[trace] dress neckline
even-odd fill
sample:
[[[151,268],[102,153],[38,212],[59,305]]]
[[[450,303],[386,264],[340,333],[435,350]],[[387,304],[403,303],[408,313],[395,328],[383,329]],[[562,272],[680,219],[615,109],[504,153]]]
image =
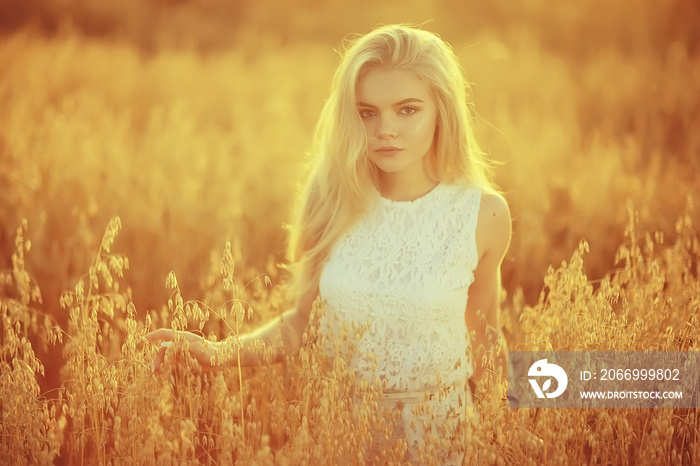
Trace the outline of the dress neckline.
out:
[[[382,196],[380,192],[379,198],[381,203],[386,205],[397,206],[406,206],[415,205],[421,203],[425,200],[429,198],[434,196],[437,191],[443,186],[443,182],[439,182],[436,186],[426,193],[413,200],[399,201],[390,199]]]

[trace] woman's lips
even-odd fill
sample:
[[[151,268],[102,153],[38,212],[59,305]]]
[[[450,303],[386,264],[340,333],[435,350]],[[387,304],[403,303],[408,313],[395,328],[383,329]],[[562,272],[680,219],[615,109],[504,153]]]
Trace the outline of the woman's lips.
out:
[[[388,156],[394,155],[402,151],[403,151],[403,149],[391,146],[386,146],[388,147],[380,147],[374,151],[381,155]]]

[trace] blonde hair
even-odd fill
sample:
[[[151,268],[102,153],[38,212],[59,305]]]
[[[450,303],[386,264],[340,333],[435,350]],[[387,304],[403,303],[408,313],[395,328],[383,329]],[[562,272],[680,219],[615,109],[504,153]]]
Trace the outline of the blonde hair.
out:
[[[379,195],[379,181],[377,169],[366,154],[367,141],[363,124],[356,107],[356,88],[358,80],[369,68],[384,67],[403,70],[430,84],[438,114],[434,158],[429,161],[432,172],[440,181],[453,184],[475,184],[488,191],[496,191],[491,179],[492,169],[485,156],[478,146],[473,133],[469,99],[469,87],[457,58],[450,46],[433,33],[404,25],[388,25],[376,29],[350,43],[333,78],[330,96],[325,103],[316,127],[313,148],[311,154],[314,163],[290,237],[289,254],[292,263],[301,269],[296,285],[299,293],[309,292],[318,282],[323,264],[337,241]]]

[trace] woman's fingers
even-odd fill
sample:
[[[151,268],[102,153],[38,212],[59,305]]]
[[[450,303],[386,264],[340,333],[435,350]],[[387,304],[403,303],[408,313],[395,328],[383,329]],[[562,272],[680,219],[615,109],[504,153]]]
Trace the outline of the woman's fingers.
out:
[[[162,343],[160,348],[155,353],[153,358],[152,373],[158,373],[161,369],[164,361],[166,348],[171,344],[170,339],[171,341],[174,335],[172,329],[160,328],[145,335],[146,340],[151,343],[158,340],[168,340],[168,341]]]
[[[159,373],[164,362],[165,357],[165,353],[168,347],[165,346],[161,346],[155,354],[154,353],[152,372],[155,373]]]
[[[173,338],[174,334],[173,330],[168,328],[160,328],[145,335],[145,338],[150,342],[158,340],[170,340]]]
[[[174,330],[167,328],[160,328],[145,335],[145,338],[151,343],[160,340],[166,340],[161,343],[160,346],[154,355],[153,360],[152,373],[159,373],[164,365],[166,351],[172,344],[172,340],[175,334]]]
[[[152,373],[159,373],[163,369],[166,364],[165,356],[168,349],[172,346],[173,342],[171,341],[161,342],[154,356],[153,360]],[[173,363],[177,364],[181,361],[177,354],[177,350],[169,356],[169,360],[168,365]]]
[[[171,329],[165,328],[161,328],[149,333],[145,336],[148,341],[152,343],[159,340],[163,340],[154,355],[152,371],[156,373],[162,370],[165,362],[165,357],[167,349],[173,344],[173,340],[175,336],[182,337],[189,342],[188,349],[189,353],[205,368],[209,368],[212,366],[211,359],[215,351],[216,343],[205,341],[202,336],[186,331],[181,331],[175,332]]]

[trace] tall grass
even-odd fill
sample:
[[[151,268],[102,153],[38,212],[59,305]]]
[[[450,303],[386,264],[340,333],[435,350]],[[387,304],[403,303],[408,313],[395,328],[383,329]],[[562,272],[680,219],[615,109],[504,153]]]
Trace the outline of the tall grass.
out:
[[[479,139],[500,163],[497,180],[505,191],[514,216],[514,239],[503,269],[505,291],[502,309],[510,350],[698,350],[699,268],[696,203],[700,194],[700,150],[697,76],[700,70],[691,3],[668,1],[639,7],[636,2],[591,2],[589,7],[544,8],[544,2],[467,4],[459,15],[441,3],[413,2],[413,13],[399,19],[391,8],[366,6],[344,18],[345,28],[321,26],[333,8],[301,9],[279,28],[272,28],[288,10],[245,6],[249,17],[231,37],[204,27],[216,14],[215,2],[169,7],[154,3],[133,8],[168,11],[161,19],[173,28],[145,27],[135,12],[120,18],[119,7],[97,13],[123,23],[122,33],[96,35],[87,25],[97,3],[83,2],[74,13],[74,28],[19,29],[0,38],[0,294],[2,361],[0,367],[0,463],[141,464],[185,462],[287,464],[363,461],[372,432],[391,433],[396,420],[378,404],[382,386],[357,382],[340,358],[328,359],[315,323],[301,352],[278,365],[204,373],[176,344],[166,356],[190,361],[152,376],[153,348],[142,339],[148,330],[160,326],[198,330],[213,340],[240,334],[279,314],[293,304],[277,265],[283,258],[286,222],[304,169],[305,153],[337,59],[332,49],[347,31],[363,31],[380,22],[437,18],[432,25],[455,46],[474,89]],[[698,418],[695,410],[513,410],[483,398],[475,403],[480,423],[461,426],[454,449],[484,464],[692,464],[698,461]],[[402,459],[406,444],[388,442],[377,462]],[[337,353],[352,354],[358,328],[337,339]],[[209,30],[192,44],[172,36],[195,27]],[[434,432],[421,455],[428,461],[442,440]],[[60,10],[35,1],[49,18],[60,18]],[[198,24],[180,13],[194,11]]]
[[[207,373],[177,344],[165,358],[183,358],[188,363],[168,365],[162,375],[152,375],[150,364],[155,349],[142,336],[153,326],[171,325],[175,328],[200,328],[213,339],[222,334],[211,329],[228,328],[231,335],[239,334],[251,321],[253,301],[261,317],[274,316],[277,296],[259,296],[264,283],[234,284],[229,249],[221,263],[228,291],[238,290],[217,308],[183,299],[173,273],[167,279],[172,291],[167,310],[141,320],[119,283],[129,261],[111,252],[120,223],[116,218],[109,224],[87,275],[60,299],[70,316],[65,338],[63,384],[50,399],[40,394],[35,375],[43,369],[25,335],[36,332],[54,345],[62,340],[62,331],[48,318],[38,325],[39,311],[29,306],[40,294],[22,264],[27,247],[25,228],[18,229],[13,271],[3,275],[3,284],[11,286],[18,297],[2,298],[3,326],[2,402],[3,432],[0,452],[5,460],[28,464],[56,460],[60,450],[68,464],[167,463],[175,462],[279,464],[365,462],[371,432],[391,433],[396,419],[378,405],[382,386],[358,382],[345,367],[360,329],[348,329],[334,340],[334,353],[345,357],[328,358],[324,335],[318,334],[318,318],[313,318],[303,349],[280,364],[251,369],[233,368]],[[698,351],[700,294],[697,260],[700,250],[690,208],[677,222],[677,236],[667,245],[661,234],[638,235],[633,216],[626,231],[627,240],[618,250],[619,268],[606,275],[595,291],[582,269],[588,245],[582,242],[569,261],[548,272],[539,302],[529,307],[517,299],[505,311],[518,321],[518,339],[511,343],[512,349]],[[484,464],[560,464],[585,463],[624,464],[695,463],[698,457],[697,409],[634,410],[630,409],[511,409],[490,397],[476,401],[479,422],[462,425],[451,447]],[[378,462],[401,461],[407,445],[400,440],[381,451]],[[424,463],[436,462],[435,450],[445,438],[431,431],[421,456]],[[505,380],[492,380],[504,392]],[[314,317],[323,309],[315,305]]]

